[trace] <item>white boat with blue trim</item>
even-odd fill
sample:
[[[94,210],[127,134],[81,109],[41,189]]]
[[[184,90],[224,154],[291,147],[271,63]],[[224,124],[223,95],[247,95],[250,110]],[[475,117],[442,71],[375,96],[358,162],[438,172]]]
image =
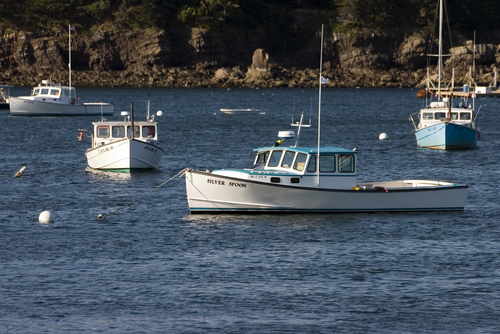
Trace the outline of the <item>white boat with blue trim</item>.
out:
[[[474,109],[475,95],[468,92],[453,92],[453,85],[450,91],[445,91],[441,88],[442,70],[442,59],[443,55],[442,44],[443,8],[443,0],[439,0],[439,40],[437,89],[435,91],[435,95],[429,94],[425,94],[427,104],[426,108],[422,109],[418,112],[419,118],[418,125],[413,118],[413,114],[409,117],[414,126],[417,145],[420,148],[425,148],[442,150],[465,149],[477,147],[477,141],[480,137],[480,133],[475,121],[478,114],[474,115]],[[461,97],[458,107],[454,105],[454,96]],[[430,86],[430,80],[427,78],[427,87],[426,92],[433,90]],[[437,101],[431,101],[436,96]],[[471,103],[468,98],[472,98]]]
[[[252,167],[240,169],[224,169],[208,171],[187,170],[185,174],[188,204],[191,213],[256,212],[297,213],[324,212],[337,213],[356,212],[464,210],[468,186],[451,182],[423,180],[412,180],[361,182],[357,181],[357,151],[337,147],[321,147],[319,151],[317,147],[273,147],[255,148],[256,156]]]
[[[345,213],[354,212],[464,210],[468,186],[451,182],[424,180],[409,180],[362,182],[357,181],[357,151],[338,147],[320,147],[322,58],[320,64],[319,79],[318,142],[316,147],[299,147],[300,130],[303,125],[302,120],[291,125],[298,126],[297,136],[294,131],[280,131],[278,142],[273,146],[257,148],[255,159],[251,167],[239,169],[222,169],[210,171],[187,169],[185,173],[187,197],[190,213],[232,213],[236,212],[251,213],[263,212],[268,213]],[[295,146],[286,147],[281,145],[284,140],[296,138]],[[323,46],[323,31],[320,38]]]
[[[133,119],[133,105],[132,103],[131,113],[123,112],[124,121],[108,121],[104,119],[98,122],[93,122],[93,133],[87,130],[79,129],[79,139],[83,141],[83,133],[89,134],[92,142],[92,147],[88,149],[85,154],[90,168],[102,171],[119,172],[129,173],[130,172],[154,169],[158,169],[161,158],[164,153],[163,149],[159,146],[158,139],[157,122],[154,121],[154,115],[150,119],[148,111],[147,121],[138,122]],[[157,115],[161,115],[159,110]]]

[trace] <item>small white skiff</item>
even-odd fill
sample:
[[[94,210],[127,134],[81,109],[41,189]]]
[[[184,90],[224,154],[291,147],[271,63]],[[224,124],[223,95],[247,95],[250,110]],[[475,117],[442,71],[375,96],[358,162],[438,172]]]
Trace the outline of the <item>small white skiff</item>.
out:
[[[223,114],[238,115],[252,115],[261,114],[265,114],[267,113],[263,111],[259,111],[259,110],[255,108],[250,108],[252,109],[220,109],[220,110]]]

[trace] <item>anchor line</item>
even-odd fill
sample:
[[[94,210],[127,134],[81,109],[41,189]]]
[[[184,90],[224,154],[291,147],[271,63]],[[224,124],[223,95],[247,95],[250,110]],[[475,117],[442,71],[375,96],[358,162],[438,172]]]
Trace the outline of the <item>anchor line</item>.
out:
[[[385,149],[384,149],[378,151],[384,152],[382,151],[387,151],[401,147],[403,147],[412,144],[418,140],[416,139],[414,140],[409,142],[393,147]],[[419,139],[424,139],[435,134],[440,131],[444,129],[445,128],[444,124],[442,127],[435,131],[430,134],[427,135]],[[404,137],[404,136],[400,138],[400,139]]]
[[[178,177],[180,178],[180,177],[184,176],[184,175],[188,169],[189,168],[185,168],[175,175],[161,184],[151,190],[143,195],[137,198],[131,202],[105,216],[101,215],[98,216],[99,219],[103,219],[115,214],[116,213],[129,206],[138,201],[144,197],[148,195],[154,191],[160,188],[169,182]]]
[[[33,177],[37,174],[42,174],[49,173],[67,168],[81,163],[87,160],[86,157],[85,159],[79,160],[73,163],[69,164],[65,164],[64,166],[47,170],[34,173],[25,174]]]

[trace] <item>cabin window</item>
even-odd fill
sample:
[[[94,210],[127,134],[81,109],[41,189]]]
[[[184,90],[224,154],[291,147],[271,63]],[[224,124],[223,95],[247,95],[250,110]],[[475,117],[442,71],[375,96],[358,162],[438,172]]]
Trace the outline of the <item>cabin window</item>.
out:
[[[435,119],[437,120],[441,120],[439,119],[444,118],[446,117],[446,113],[442,112],[436,112],[435,115]]]
[[[277,177],[271,177],[270,180],[271,183],[281,183],[281,178]]]
[[[48,95],[49,91],[49,89],[47,88],[42,88],[41,91],[41,93],[39,94],[44,95]]]
[[[284,155],[281,167],[285,168],[289,168],[291,167],[295,156],[295,152],[290,151],[286,151]]]
[[[147,126],[143,126],[142,129],[142,137],[155,137],[155,127],[153,125],[149,125]]]
[[[97,137],[100,138],[108,138],[110,133],[109,132],[109,126],[98,126],[97,129]]]
[[[354,165],[354,155],[350,154],[346,155],[339,155],[339,172],[344,173],[353,173],[355,168]]]
[[[307,155],[302,153],[298,153],[294,164],[293,169],[300,171],[303,171],[305,167],[305,163],[307,159]]]
[[[311,155],[307,169],[307,172],[312,172],[310,173],[316,172],[316,157],[315,155]]]
[[[434,116],[433,113],[423,113],[422,116],[423,119],[426,120],[432,120]]]
[[[269,159],[268,166],[269,167],[277,167],[281,158],[282,154],[282,151],[280,150],[275,150],[277,151],[273,151]]]
[[[115,138],[124,138],[125,136],[125,127],[123,126],[112,126],[112,137]]]
[[[320,172],[331,173],[335,172],[335,155],[323,155],[323,153],[320,157],[319,162],[320,168]]]
[[[67,89],[62,89],[62,94],[60,94],[64,97],[69,97],[69,90]]]
[[[38,88],[34,89],[34,90],[32,95],[35,96],[39,94],[40,90],[41,89]]]
[[[458,120],[458,113],[456,112],[452,112],[451,115],[451,119],[454,120]]]
[[[470,120],[471,118],[471,113],[467,112],[461,112],[460,115],[460,120]]]
[[[52,95],[58,97],[59,95],[59,90],[55,89],[51,89],[50,91],[50,95]]]
[[[291,179],[290,177],[290,183],[294,184],[299,183],[300,183],[300,178],[296,177],[292,177]]]
[[[134,134],[134,138],[136,137],[140,137],[140,127],[138,126],[134,126],[135,129]],[[130,138],[131,138],[131,126],[127,126],[127,137]]]
[[[267,152],[260,153],[257,155],[255,163],[257,165],[265,165],[269,156],[269,151],[265,151]]]

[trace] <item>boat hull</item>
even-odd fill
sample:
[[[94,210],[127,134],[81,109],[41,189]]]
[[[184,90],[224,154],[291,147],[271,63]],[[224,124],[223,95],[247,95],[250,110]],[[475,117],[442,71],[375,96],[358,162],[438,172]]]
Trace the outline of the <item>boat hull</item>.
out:
[[[112,115],[114,111],[114,105],[107,103],[94,103],[72,104],[66,104],[54,103],[46,101],[40,101],[10,97],[10,109],[11,115],[20,116],[85,116],[108,115]]]
[[[449,123],[440,123],[435,125],[429,126],[419,129],[415,132],[418,148],[424,148],[445,150],[462,149],[473,148],[477,146],[477,142],[479,134],[475,129],[457,124]]]
[[[158,169],[159,164],[163,153],[162,149],[154,145],[142,141],[125,138],[125,139],[117,141],[88,150],[86,154],[89,167],[98,170],[120,172],[128,172],[149,169]]]
[[[372,187],[368,190],[340,189],[322,189],[274,184],[228,177],[200,171],[188,170],[185,175],[188,203],[191,213],[252,212],[302,213],[311,212],[328,212],[337,213],[360,212],[388,212],[454,210],[464,210],[468,186],[436,181],[396,181],[379,183],[388,187],[373,188],[373,183],[365,185]],[[419,183],[427,183],[427,186],[415,186]]]

